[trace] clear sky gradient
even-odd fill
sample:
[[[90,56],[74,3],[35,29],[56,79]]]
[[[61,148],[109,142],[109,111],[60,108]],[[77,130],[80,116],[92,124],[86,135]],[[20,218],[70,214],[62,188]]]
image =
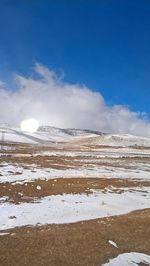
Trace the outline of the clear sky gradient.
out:
[[[66,82],[85,84],[92,90],[100,91],[109,105],[118,104],[122,104],[129,105],[131,110],[143,112],[147,112],[150,118],[150,15],[150,0],[111,0],[55,0],[0,0],[0,78],[10,85],[12,74],[15,72],[27,75],[31,73],[31,68],[36,61],[60,73],[64,72]]]

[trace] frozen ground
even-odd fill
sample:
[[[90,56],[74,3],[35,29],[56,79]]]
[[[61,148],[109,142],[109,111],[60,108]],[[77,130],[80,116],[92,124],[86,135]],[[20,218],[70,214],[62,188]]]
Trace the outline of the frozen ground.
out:
[[[116,148],[111,146],[109,147],[99,147],[87,148],[87,146],[74,146],[67,148],[60,146],[60,148],[55,147],[45,151],[41,147],[40,151],[32,150],[32,146],[30,153],[26,152],[22,153],[14,146],[11,151],[11,146],[7,145],[6,151],[2,153],[0,167],[0,182],[5,184],[7,182],[12,184],[19,183],[34,182],[37,180],[47,180],[57,178],[110,178],[141,180],[145,180],[149,181],[150,177],[150,158],[149,149],[142,148],[120,147]],[[128,191],[124,187],[124,192],[120,194],[115,193],[107,189],[107,193],[104,194],[103,191],[95,191],[89,195],[84,194],[78,195],[69,194],[50,196],[36,199],[31,203],[21,203],[17,205],[4,202],[1,206],[2,219],[0,223],[1,229],[6,229],[13,226],[42,223],[66,223],[103,217],[113,215],[117,215],[138,209],[149,208],[150,204],[149,187],[140,188],[133,191],[128,187]],[[8,216],[14,216],[14,219],[9,219]],[[14,163],[8,161],[12,159],[15,160]]]
[[[141,242],[139,250],[143,250],[147,254],[147,247],[145,243],[144,234],[145,230],[149,230],[146,226],[148,219],[148,211],[150,207],[150,188],[149,184],[150,178],[150,140],[126,135],[119,136],[97,135],[91,132],[77,131],[67,131],[43,128],[41,132],[28,136],[20,135],[14,131],[8,132],[4,137],[13,137],[13,143],[1,143],[0,160],[0,239],[12,237],[7,234],[13,230],[21,230],[22,226],[31,225],[37,229],[36,225],[48,225],[48,229],[55,224],[59,227],[67,225],[79,224],[79,228],[83,225],[86,220],[88,224],[94,223],[94,219],[103,220],[104,232],[107,236],[105,240],[107,244],[106,248],[107,260],[116,256],[109,254],[109,249],[115,249],[120,251],[120,246],[117,241],[115,246],[115,237],[112,230],[112,239],[110,236],[108,219],[118,219],[111,216],[120,217],[124,214],[123,227],[128,216],[133,211],[139,211],[133,224],[135,230],[138,217],[142,218],[141,212],[145,212],[145,217],[137,229]],[[133,250],[127,241],[124,246],[128,248],[129,253],[121,254],[117,257],[104,265],[138,265],[138,263],[149,263],[149,256],[137,253],[132,253]],[[123,241],[122,236],[125,232],[121,231],[118,239]],[[96,227],[92,228],[94,237],[97,235]],[[132,220],[126,225],[130,233],[130,225]],[[121,224],[116,224],[116,230],[119,230]],[[99,249],[99,253],[104,245],[102,237],[102,245]],[[137,239],[133,244],[136,249]],[[27,144],[23,144],[25,137]],[[79,233],[79,245],[81,241]],[[14,144],[15,141],[20,143]],[[88,234],[87,228],[85,233]],[[146,235],[148,243],[149,239]]]

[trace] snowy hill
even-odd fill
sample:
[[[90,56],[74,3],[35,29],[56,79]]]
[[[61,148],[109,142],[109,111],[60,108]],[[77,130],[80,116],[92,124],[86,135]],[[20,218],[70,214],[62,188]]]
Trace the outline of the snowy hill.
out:
[[[23,132],[18,128],[7,125],[1,125],[0,128],[0,141],[12,142],[25,143],[36,144],[34,143],[47,144],[59,142],[68,142],[75,138],[75,137],[79,137],[84,136],[84,137],[89,136],[96,136],[102,134],[99,132],[87,130],[73,129],[62,129],[54,127],[48,126],[41,126],[37,132],[35,133],[31,133]]]
[[[81,138],[83,139],[79,142],[82,142],[82,144],[95,145],[115,146],[143,146],[150,147],[150,138],[148,138],[137,136],[126,134],[103,134],[99,136],[95,136],[87,138]]]
[[[8,125],[0,125],[0,142],[14,142],[18,143],[41,144],[50,144],[58,142],[62,142],[64,143],[68,142],[82,144],[92,145],[125,146],[145,146],[150,147],[150,138],[147,138],[136,136],[125,134],[105,134],[97,131],[77,129],[64,129],[48,126],[43,126],[39,127],[39,130],[35,133],[30,133],[22,132],[19,128]]]
[[[48,126],[42,126],[39,128],[39,132],[48,132],[52,135],[67,136],[82,136],[92,134],[97,135],[101,135],[102,133],[98,131],[83,129],[85,130],[79,129],[74,129],[70,128],[64,129]]]

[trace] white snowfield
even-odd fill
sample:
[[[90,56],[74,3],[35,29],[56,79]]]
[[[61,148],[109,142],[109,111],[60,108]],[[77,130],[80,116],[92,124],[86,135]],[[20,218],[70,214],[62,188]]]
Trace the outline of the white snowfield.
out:
[[[140,262],[141,263],[142,263],[146,265],[150,265],[150,255],[148,255],[141,253],[133,252],[129,252],[131,253],[124,253],[119,255],[115,258],[110,260],[109,262],[102,265],[103,266],[138,266]]]
[[[105,193],[99,190],[95,190],[92,194],[71,194],[55,195],[49,196],[39,199],[34,199],[34,203],[21,203],[16,205],[5,202],[6,198],[1,198],[0,213],[1,214],[0,221],[0,230],[4,230],[15,227],[20,226],[26,225],[47,224],[56,224],[71,223],[80,221],[112,216],[117,215],[125,214],[132,211],[146,208],[150,208],[150,188],[145,187],[141,188],[134,188],[134,190],[130,189],[118,194],[111,191]]]

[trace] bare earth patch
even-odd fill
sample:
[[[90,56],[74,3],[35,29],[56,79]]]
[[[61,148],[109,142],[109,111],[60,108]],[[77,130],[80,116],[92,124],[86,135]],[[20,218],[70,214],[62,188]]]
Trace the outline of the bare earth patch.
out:
[[[144,181],[125,179],[112,179],[100,178],[102,179],[94,178],[57,178],[59,179],[43,180],[38,179],[31,182],[27,182],[20,184],[16,183],[12,184],[8,182],[6,183],[0,183],[0,197],[8,196],[7,202],[8,201],[16,203],[33,201],[31,200],[35,197],[41,197],[66,193],[68,194],[73,193],[75,194],[80,193],[92,193],[92,189],[100,189],[106,192],[111,190],[112,192],[119,193],[123,192],[124,188],[135,188],[145,186],[150,186],[150,181]]]
[[[88,266],[97,266],[107,262],[109,258],[116,257],[118,254],[132,251],[150,254],[149,246],[150,248],[150,209],[133,212],[127,215],[117,216],[89,221],[80,222],[72,224],[38,226],[34,227],[25,227],[9,230],[9,235],[0,236],[0,265],[6,266],[19,265],[38,265],[73,266],[77,265]],[[109,239],[118,244],[118,249],[108,243]]]

